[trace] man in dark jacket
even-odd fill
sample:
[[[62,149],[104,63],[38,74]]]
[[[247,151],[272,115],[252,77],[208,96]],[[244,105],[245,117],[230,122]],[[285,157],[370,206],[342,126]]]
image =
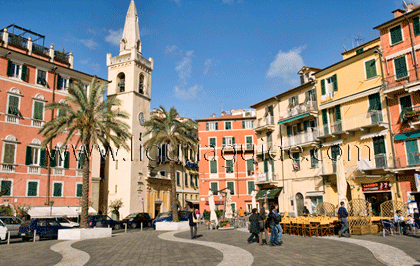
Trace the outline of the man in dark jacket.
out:
[[[259,212],[260,218],[260,226],[259,241],[260,245],[263,245],[265,243],[267,246],[269,239],[268,224],[266,227],[266,225],[269,212],[268,207],[266,203],[264,203],[262,208],[260,210],[260,214]],[[265,239],[263,239],[263,234],[265,234]]]
[[[348,232],[349,226],[347,218],[348,217],[348,213],[345,207],[344,206],[344,202],[342,202],[340,203],[341,207],[338,210],[337,215],[338,213],[338,217],[341,221],[342,225],[341,231],[340,229],[339,234],[340,238],[343,235],[347,237],[349,237],[349,233]]]
[[[194,239],[197,237],[197,225],[195,215],[195,209],[192,209],[190,213],[189,214],[189,223],[191,235],[191,238]]]
[[[250,226],[250,231],[251,235],[248,239],[248,243],[252,243],[254,238],[255,238],[258,244],[259,240],[258,234],[260,233],[259,221],[260,221],[258,213],[257,215],[257,210],[255,207],[253,210],[252,208],[252,213],[249,218]]]
[[[281,226],[279,223],[281,222],[281,218],[279,213],[278,212],[278,204],[276,204],[270,208],[270,212],[269,217],[267,223],[268,221],[271,230],[270,245],[270,246],[281,245],[282,243],[281,239],[283,231]]]

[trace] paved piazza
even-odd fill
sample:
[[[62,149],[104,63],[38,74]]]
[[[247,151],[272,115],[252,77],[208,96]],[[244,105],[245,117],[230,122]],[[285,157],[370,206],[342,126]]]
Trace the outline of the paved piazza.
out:
[[[348,239],[340,239],[336,237],[306,237],[283,235],[284,245],[276,247],[261,246],[256,243],[248,244],[246,240],[249,234],[239,230],[207,230],[202,227],[198,231],[199,239],[191,240],[188,232],[159,232],[152,230],[142,231],[132,231],[126,234],[122,233],[114,234],[112,238],[80,241],[81,242],[59,241],[55,240],[25,243],[1,244],[0,253],[0,265],[231,265],[238,265],[242,266],[251,265],[420,265],[420,255],[419,248],[420,238],[400,235],[383,237],[378,235],[360,236],[353,236]],[[400,258],[395,260],[396,254]]]

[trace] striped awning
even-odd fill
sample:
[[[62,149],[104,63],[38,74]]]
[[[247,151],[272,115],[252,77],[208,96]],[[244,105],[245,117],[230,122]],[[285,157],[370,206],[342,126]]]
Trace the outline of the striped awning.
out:
[[[361,140],[374,138],[375,137],[383,136],[387,135],[388,131],[388,129],[380,131],[379,131],[366,134],[365,134],[361,136]]]
[[[342,143],[343,141],[343,139],[339,139],[341,140],[337,140],[329,142],[322,143],[323,148],[324,147],[328,147],[338,145]]]
[[[282,124],[290,122],[304,117],[309,116],[309,114],[307,113],[305,114],[300,115],[293,117],[292,117],[288,119],[283,120],[278,122],[278,124]]]

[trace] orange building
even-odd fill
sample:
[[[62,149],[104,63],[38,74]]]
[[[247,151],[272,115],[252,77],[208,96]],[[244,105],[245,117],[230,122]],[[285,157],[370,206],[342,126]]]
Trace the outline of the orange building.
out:
[[[1,185],[0,200],[0,205],[12,206],[13,212],[16,206],[31,206],[30,215],[34,217],[44,215],[45,208],[54,215],[66,215],[70,217],[77,216],[78,209],[82,188],[82,162],[75,157],[80,156],[78,148],[73,152],[72,144],[76,145],[76,141],[69,143],[67,151],[61,151],[60,155],[49,161],[49,151],[42,149],[40,145],[43,139],[38,133],[43,124],[60,114],[45,110],[45,105],[52,102],[62,102],[66,96],[69,84],[80,81],[84,83],[87,89],[92,76],[73,69],[73,58],[72,53],[66,53],[54,50],[53,46],[47,48],[43,46],[44,36],[22,28],[15,25],[11,25],[0,32],[0,132],[1,136],[0,147],[1,156],[0,167],[0,181]],[[67,134],[63,134],[52,142],[52,147],[60,147],[65,140]],[[104,85],[107,80],[100,80]],[[99,181],[99,174],[95,180]],[[36,44],[33,40],[38,40]]]
[[[405,203],[412,202],[409,206],[420,205],[420,184],[419,180],[420,162],[419,144],[420,132],[420,78],[420,72],[418,62],[420,58],[420,5],[409,4],[405,10],[398,9],[393,12],[394,18],[374,28],[380,31],[380,36],[382,51],[383,70],[385,79],[385,87],[383,92],[387,98],[387,103],[389,107],[393,140],[395,152],[395,162],[396,168],[393,170],[396,174],[399,181],[399,188]]]
[[[223,190],[227,188],[231,191],[232,197],[232,210],[237,211],[242,208],[250,212],[252,201],[251,193],[255,190],[255,177],[254,173],[257,173],[256,164],[256,159],[253,155],[254,142],[256,144],[256,136],[253,130],[255,117],[255,110],[241,110],[231,110],[230,115],[223,111],[221,116],[216,118],[214,113],[210,118],[197,119],[199,126],[200,152],[199,171],[199,201],[200,211],[209,210],[208,199],[208,194],[210,189],[214,191]],[[224,197],[215,196],[216,209],[224,209]]]

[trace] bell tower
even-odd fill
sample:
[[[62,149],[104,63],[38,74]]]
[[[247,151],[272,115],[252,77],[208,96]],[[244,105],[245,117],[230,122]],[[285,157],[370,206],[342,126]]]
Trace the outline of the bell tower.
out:
[[[107,162],[107,174],[105,178],[108,179],[107,198],[108,206],[113,200],[122,199],[123,203],[123,207],[119,209],[120,217],[124,217],[129,214],[135,212],[147,212],[146,185],[146,181],[148,161],[143,150],[139,147],[146,141],[145,130],[143,126],[144,121],[150,119],[151,85],[151,74],[153,70],[153,58],[146,59],[142,55],[137,11],[134,0],[132,0],[129,6],[124,27],[123,35],[120,44],[119,55],[112,57],[111,53],[107,53],[108,78],[111,82],[108,86],[108,97],[116,97],[122,101],[122,105],[121,109],[129,113],[130,116],[127,122],[131,126],[132,139],[128,143],[131,148],[131,151],[119,150],[116,156],[114,150],[114,158],[108,155]]]

